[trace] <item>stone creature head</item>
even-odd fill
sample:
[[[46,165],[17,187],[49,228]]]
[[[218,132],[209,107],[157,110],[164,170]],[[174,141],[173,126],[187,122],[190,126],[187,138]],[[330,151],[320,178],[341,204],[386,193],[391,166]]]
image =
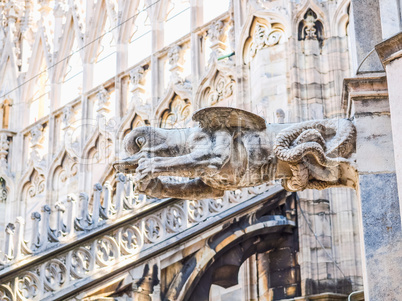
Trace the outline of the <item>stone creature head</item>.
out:
[[[121,172],[134,172],[138,165],[138,161],[142,158],[149,158],[162,156],[166,156],[168,146],[166,143],[168,135],[167,134],[168,130],[146,126],[133,129],[123,140],[123,147],[128,156],[128,157],[113,164],[116,169]]]

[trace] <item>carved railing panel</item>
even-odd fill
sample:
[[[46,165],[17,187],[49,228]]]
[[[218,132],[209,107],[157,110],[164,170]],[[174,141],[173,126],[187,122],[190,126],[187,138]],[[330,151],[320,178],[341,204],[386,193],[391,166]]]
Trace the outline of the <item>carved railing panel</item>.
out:
[[[96,184],[94,190],[92,210],[88,210],[89,196],[82,192],[80,196],[70,195],[63,207],[59,202],[53,211],[47,206],[43,206],[41,213],[33,213],[34,225],[32,240],[27,242],[23,238],[24,221],[19,217],[15,224],[9,224],[6,230],[6,239],[5,250],[1,253],[0,288],[0,296],[5,300],[42,300],[51,299],[65,290],[97,275],[103,270],[108,270],[112,267],[131,262],[145,254],[154,246],[173,238],[171,244],[175,244],[175,236],[195,226],[203,227],[202,222],[267,190],[270,186],[264,185],[258,188],[248,188],[226,193],[222,199],[197,201],[168,199],[162,200],[149,200],[135,194],[131,177],[117,174],[116,201],[110,203],[111,189],[108,183],[104,185]],[[57,229],[52,229],[49,222],[51,213],[57,215]],[[79,197],[85,206],[78,211],[77,202]],[[113,225],[123,219],[118,228]],[[129,216],[130,222],[124,222]],[[23,271],[14,271],[18,267]],[[46,256],[50,251],[53,256]]]

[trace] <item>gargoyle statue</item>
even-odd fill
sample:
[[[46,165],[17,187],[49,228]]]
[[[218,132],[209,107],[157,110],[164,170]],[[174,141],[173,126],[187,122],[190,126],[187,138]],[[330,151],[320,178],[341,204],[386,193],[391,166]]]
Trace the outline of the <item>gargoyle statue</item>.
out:
[[[125,150],[130,156],[113,164],[119,172],[134,173],[137,192],[160,198],[170,197],[186,199],[198,199],[222,197],[225,190],[229,190],[258,185],[277,179],[282,179],[282,184],[286,190],[295,191],[313,188],[318,189],[343,186],[355,188],[356,174],[349,158],[355,148],[355,127],[348,119],[310,121],[294,124],[267,124],[264,119],[252,113],[239,109],[224,107],[213,107],[199,110],[192,117],[200,126],[181,129],[165,129],[149,127],[140,127],[133,130],[126,136],[123,143]],[[166,176],[187,178],[187,180],[179,182],[170,181]]]

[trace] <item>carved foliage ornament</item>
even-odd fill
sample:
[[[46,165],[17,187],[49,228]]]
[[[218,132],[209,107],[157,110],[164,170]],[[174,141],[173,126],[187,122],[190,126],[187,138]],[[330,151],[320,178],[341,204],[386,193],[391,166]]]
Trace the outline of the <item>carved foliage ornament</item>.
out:
[[[5,133],[1,133],[3,134],[0,134],[0,165],[3,166],[7,166],[7,160],[6,158],[8,154],[9,146],[10,143],[6,134]]]
[[[184,121],[190,117],[191,109],[191,104],[182,99],[177,95],[175,95],[170,105],[169,109],[165,111],[162,115],[161,119],[161,127],[166,128],[171,128],[183,125]]]
[[[273,46],[278,44],[283,36],[283,31],[278,24],[272,24],[258,20],[252,26],[250,31],[251,35],[246,44],[244,56],[244,59],[247,64],[250,61],[256,56],[257,52],[264,48]]]
[[[67,155],[66,155],[63,161],[62,167],[62,171],[60,172],[59,179],[61,183],[65,183],[67,180],[68,179],[75,176],[76,175],[78,171],[78,167],[76,163]]]
[[[45,179],[43,175],[41,175],[36,171],[35,170],[33,177],[31,177],[31,183],[28,189],[28,196],[32,198],[41,193],[45,190]]]
[[[211,86],[205,89],[206,93],[204,97],[207,101],[207,104],[211,105],[215,105],[216,104],[222,100],[227,98],[233,95],[233,93],[235,86],[235,81],[232,76],[228,75],[224,75],[219,72],[216,76],[215,80]]]

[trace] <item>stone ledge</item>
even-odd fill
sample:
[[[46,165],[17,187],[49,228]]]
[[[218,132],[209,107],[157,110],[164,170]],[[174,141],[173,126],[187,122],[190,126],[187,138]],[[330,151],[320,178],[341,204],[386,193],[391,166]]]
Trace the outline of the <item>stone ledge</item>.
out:
[[[376,51],[384,67],[392,61],[401,57],[402,57],[402,32],[401,32],[384,41],[380,43],[375,46]]]
[[[340,301],[338,300],[346,301],[348,297],[348,296],[343,294],[329,293],[323,293],[321,294],[313,295],[302,297],[298,297],[291,300],[294,301],[310,301],[314,300],[321,301]]]
[[[388,91],[387,80],[384,72],[378,75],[362,76],[351,78],[345,78],[343,83],[342,100],[342,107],[347,117],[351,117],[352,104],[353,100],[374,100],[378,99],[381,100],[388,99]],[[380,108],[382,112],[384,108]]]

